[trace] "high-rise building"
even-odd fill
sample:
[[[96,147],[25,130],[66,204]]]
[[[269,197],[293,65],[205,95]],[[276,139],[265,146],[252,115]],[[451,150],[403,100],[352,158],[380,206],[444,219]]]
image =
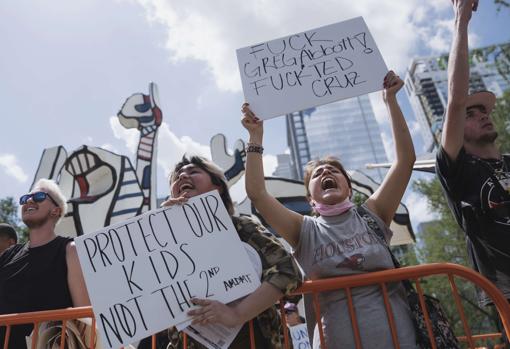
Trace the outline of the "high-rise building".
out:
[[[339,158],[347,170],[365,170],[366,163],[375,163],[388,162],[381,136],[380,130],[375,118],[368,95],[349,99],[286,115],[288,143],[291,155],[291,162],[294,179],[303,179],[303,168],[308,161],[329,155],[335,156]],[[380,182],[382,178],[382,173],[378,170],[368,173]]]
[[[405,81],[405,90],[420,126],[426,147],[431,150],[439,144],[444,112],[447,104],[447,76],[448,54],[437,57],[414,58],[410,64]],[[471,50],[469,55],[470,69],[470,91],[490,90],[498,96],[510,88],[510,42]]]
[[[274,171],[272,175],[276,177],[287,178],[293,179],[294,178],[293,171],[291,165],[290,154],[278,154],[276,155],[277,159],[277,166]]]

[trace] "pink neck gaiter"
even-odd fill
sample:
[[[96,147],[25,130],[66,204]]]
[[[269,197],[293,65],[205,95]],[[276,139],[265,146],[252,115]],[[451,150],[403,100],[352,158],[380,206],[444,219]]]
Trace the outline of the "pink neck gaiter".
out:
[[[349,200],[351,199],[347,198],[342,202],[337,204],[331,205],[323,204],[315,202],[313,206],[316,211],[322,216],[332,216],[339,215],[347,211],[352,207],[355,205]]]

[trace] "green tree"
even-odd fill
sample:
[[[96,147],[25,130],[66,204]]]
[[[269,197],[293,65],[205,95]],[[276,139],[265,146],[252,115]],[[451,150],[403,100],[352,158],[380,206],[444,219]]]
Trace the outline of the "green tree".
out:
[[[28,232],[27,227],[23,224],[18,216],[18,205],[15,200],[11,197],[7,197],[0,200],[0,223],[7,223],[14,227],[18,234],[20,242],[28,241]]]
[[[497,99],[495,107],[491,115],[496,129],[498,133],[498,137],[496,141],[500,148],[501,152],[506,153],[510,153],[510,90],[507,90],[503,95],[503,96]]]
[[[414,189],[423,194],[427,199],[429,207],[438,214],[438,220],[423,224],[420,234],[417,236],[418,242],[416,248],[418,259],[423,263],[450,262],[470,267],[467,254],[465,234],[458,225],[448,207],[438,180],[435,178],[431,180],[422,179],[413,183]],[[473,284],[459,279],[454,279],[461,298],[466,316],[473,333],[487,333],[496,331],[497,318],[492,308],[479,307],[477,301],[477,292]],[[452,295],[450,283],[446,277],[430,277],[423,280],[423,287],[426,293],[432,295],[440,300],[454,327],[457,335],[465,333]]]

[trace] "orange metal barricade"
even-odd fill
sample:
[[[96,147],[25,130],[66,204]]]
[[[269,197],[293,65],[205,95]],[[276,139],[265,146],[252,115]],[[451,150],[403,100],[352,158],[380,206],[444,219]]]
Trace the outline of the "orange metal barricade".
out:
[[[315,311],[319,326],[319,335],[322,349],[326,349],[321,323],[320,308],[318,299],[320,292],[343,290],[347,296],[355,341],[357,349],[361,348],[361,341],[357,321],[363,319],[356,319],[356,313],[351,294],[351,288],[372,285],[380,285],[388,317],[389,330],[391,333],[395,349],[399,347],[397,334],[386,287],[387,283],[408,279],[414,282],[417,290],[429,333],[432,331],[428,312],[424,307],[424,299],[420,279],[430,276],[445,275],[449,280],[455,304],[464,328],[464,335],[458,339],[466,343],[469,348],[475,348],[475,342],[491,338],[497,338],[502,334],[472,334],[469,324],[466,319],[455,281],[456,278],[467,280],[485,291],[492,300],[500,316],[506,333],[510,336],[510,305],[501,292],[487,279],[470,269],[459,265],[448,263],[436,263],[382,271],[358,275],[311,281],[305,282],[302,287],[297,290],[292,294],[311,294],[314,302]],[[82,318],[91,318],[94,324],[94,319],[91,307],[78,308],[18,314],[0,315],[0,326],[7,326],[4,347],[6,349],[11,326],[21,324],[34,324],[35,332],[33,337],[37,337],[37,329],[42,322],[56,320],[63,320],[62,333],[64,333],[67,320]],[[253,333],[253,327],[250,322],[250,340],[252,349],[256,345]],[[92,327],[89,344],[92,349],[95,337],[94,325]],[[280,310],[282,314],[282,326],[286,328],[285,318],[283,308],[283,302],[280,302]],[[284,331],[285,348],[289,348],[289,337],[287,331]],[[60,346],[63,349],[65,336],[62,334]],[[152,340],[152,348],[155,349],[156,341],[153,335]],[[36,338],[34,338],[32,348],[35,349]],[[431,342],[432,348],[436,348],[436,344]]]
[[[443,275],[448,277],[456,306],[464,328],[464,336],[459,339],[466,341],[469,348],[475,348],[475,340],[486,339],[486,336],[474,336],[466,319],[455,281],[455,277],[469,281],[485,291],[494,304],[501,318],[506,334],[510,337],[510,304],[500,291],[488,280],[478,273],[466,267],[450,263],[435,263],[423,265],[413,266],[364,274],[311,281],[305,282],[301,288],[293,293],[312,294],[316,315],[319,322],[319,335],[321,343],[321,348],[326,349],[320,318],[320,308],[317,295],[322,292],[337,290],[344,290],[347,296],[355,340],[357,349],[361,349],[361,339],[359,335],[358,323],[355,319],[354,305],[350,296],[351,288],[380,284],[387,312],[390,328],[395,347],[398,348],[398,342],[395,325],[392,319],[391,307],[389,303],[385,284],[407,279],[415,283],[421,306],[425,319],[430,339],[432,332],[431,324],[425,304],[420,279],[430,276]],[[436,349],[436,343],[431,340],[431,348]],[[496,337],[501,335],[497,333]]]

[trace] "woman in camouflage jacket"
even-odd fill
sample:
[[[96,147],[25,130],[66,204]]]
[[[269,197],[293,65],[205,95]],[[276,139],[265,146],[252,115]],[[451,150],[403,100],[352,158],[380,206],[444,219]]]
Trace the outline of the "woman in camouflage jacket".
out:
[[[253,319],[256,348],[283,348],[281,322],[274,305],[277,300],[297,288],[301,283],[302,276],[294,260],[277,239],[262,226],[249,217],[244,216],[238,217],[233,216],[234,209],[223,172],[211,162],[201,157],[196,156],[188,157],[184,156],[180,162],[176,165],[170,177],[171,198],[164,202],[162,206],[170,206],[176,204],[182,204],[191,197],[217,189],[230,215],[241,240],[251,246],[259,255],[262,265],[261,286],[251,294],[239,301],[227,305],[217,301],[206,299],[194,301],[200,308],[189,312],[194,318],[194,323],[205,325],[212,323],[219,323],[228,327],[245,324],[229,348],[250,348],[250,339],[248,321]],[[158,347],[163,344],[169,348],[182,348],[182,334],[173,328],[164,333],[164,339],[159,336],[158,341]],[[188,348],[204,348],[204,347],[188,337]]]

